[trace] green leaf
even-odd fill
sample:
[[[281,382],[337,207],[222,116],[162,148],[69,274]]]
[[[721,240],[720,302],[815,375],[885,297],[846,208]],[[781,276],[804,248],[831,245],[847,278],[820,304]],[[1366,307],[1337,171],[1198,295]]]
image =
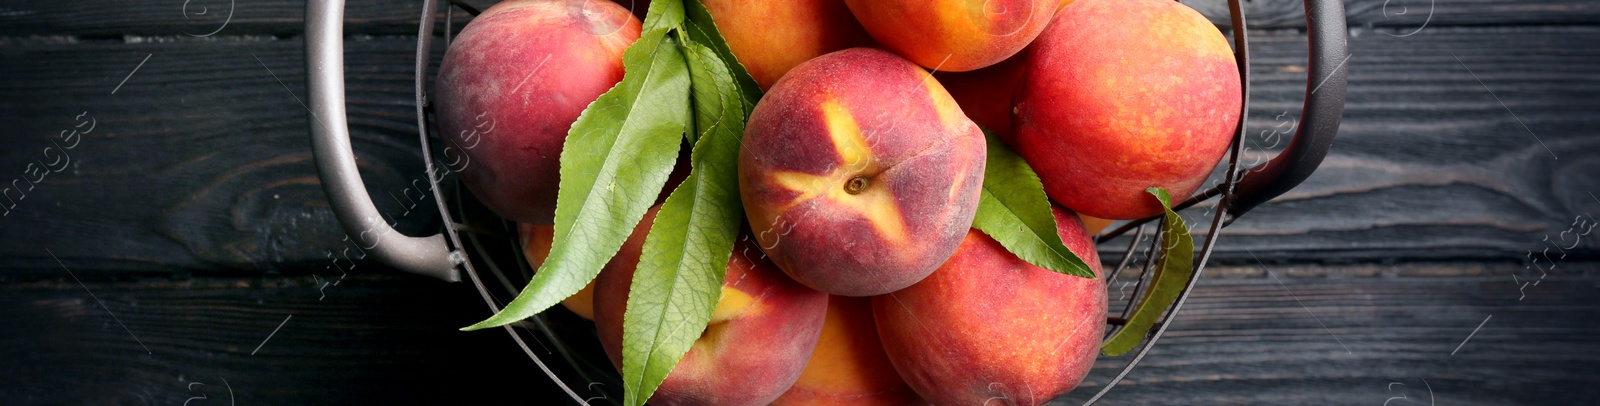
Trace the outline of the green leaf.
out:
[[[624,316],[623,345],[624,405],[643,405],[705,330],[718,301],[731,252],[744,217],[739,195],[736,163],[743,131],[744,117],[738,91],[728,70],[711,48],[685,40],[698,138],[691,155],[693,168],[688,178],[674,190],[661,208],[645,240],[641,261],[632,281]]]
[[[560,156],[560,176],[553,245],[546,261],[518,296],[497,314],[462,330],[474,330],[504,325],[535,315],[586,286],[614,254],[654,201],[664,185],[679,150],[681,134],[687,128],[689,75],[679,44],[664,30],[653,30],[646,33],[624,53],[625,78],[593,102],[572,125]]]
[[[642,32],[648,32],[660,30],[664,31],[678,29],[685,20],[684,0],[635,0],[639,1],[650,1],[642,27]]]
[[[745,68],[732,53],[725,40],[720,34],[709,12],[700,0],[683,0],[689,23],[685,27],[690,39],[698,43],[711,47],[725,64],[741,94],[745,115],[752,111],[756,102],[761,98],[763,92]]]
[[[991,133],[985,131],[987,142],[987,158],[980,200],[973,226],[993,238],[1009,251],[1032,264],[1055,272],[1094,279],[1095,275],[1084,261],[1065,246],[1059,234],[1050,203],[1039,178],[1022,158],[1002,143]]]
[[[1174,302],[1193,274],[1194,247],[1192,237],[1183,219],[1171,209],[1171,199],[1167,191],[1158,187],[1151,187],[1146,190],[1158,199],[1166,211],[1160,236],[1165,245],[1157,258],[1158,264],[1152,277],[1152,287],[1138,305],[1126,325],[1102,345],[1102,354],[1109,356],[1118,356],[1126,353],[1140,344],[1156,321]]]

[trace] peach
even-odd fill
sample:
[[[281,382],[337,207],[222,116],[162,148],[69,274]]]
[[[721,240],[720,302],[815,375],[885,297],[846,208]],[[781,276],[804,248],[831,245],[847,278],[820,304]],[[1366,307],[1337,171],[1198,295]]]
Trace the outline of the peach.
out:
[[[1158,215],[1163,210],[1146,189],[1153,186],[1162,187],[1179,200],[1194,193],[1224,154],[1237,127],[1242,102],[1240,80],[1233,55],[1225,38],[1204,16],[1182,4],[1164,0],[1078,0],[1063,6],[1050,26],[1032,46],[1025,80],[1016,97],[1014,147],[1039,175],[1050,198],[1080,213],[1107,219],[1132,219]]]
[[[1091,236],[1095,236],[1112,224],[1115,220],[1104,219],[1085,215],[1081,213],[1078,213],[1078,217],[1084,226],[1086,233]]]
[[[968,72],[935,72],[934,75],[948,91],[961,108],[975,123],[992,132],[1009,144],[1012,124],[1011,119],[1014,96],[1024,77],[1026,62],[1025,51],[994,65]]]
[[[926,404],[907,386],[891,364],[880,342],[872,314],[871,298],[830,296],[828,309],[820,338],[800,377],[792,387],[772,404],[778,406],[829,405],[877,405],[886,406]]]
[[[874,39],[888,48],[923,66],[939,71],[968,71],[993,65],[1019,52],[1044,30],[1059,4],[1058,0],[844,0],[848,7]]]
[[[436,87],[436,111],[447,145],[462,155],[449,155],[467,188],[494,212],[509,220],[538,224],[553,224],[561,149],[568,131],[580,112],[623,77],[622,53],[640,34],[640,23],[626,9],[611,2],[576,0],[516,0],[497,3],[472,20],[450,46],[442,60]]]
[[[938,405],[977,405],[997,401],[1002,404],[1039,405],[1073,389],[1086,376],[1098,353],[1106,322],[1107,296],[1104,281],[1056,273],[1033,265],[1014,256],[987,235],[975,229],[969,232],[956,254],[928,278],[904,290],[872,298],[880,337],[896,370],[919,395]],[[1069,249],[1081,256],[1097,275],[1103,275],[1094,246],[1074,215],[1058,207],[1055,211],[1058,231]]]
[[[763,90],[770,89],[786,72],[803,62],[827,53],[853,47],[870,45],[873,41],[852,15],[842,0],[702,0],[730,50]]]
[[[950,256],[974,218],[981,186],[986,154],[985,137],[942,88],[924,69],[884,50],[856,48],[831,53],[801,64],[780,80],[757,105],[748,121],[738,163],[740,195],[759,244],[779,267],[804,285],[835,295],[868,296],[897,290],[920,280]]]
[[[719,300],[708,327],[648,400],[652,405],[765,405],[777,398],[798,379],[819,337],[827,310],[827,295],[799,284],[785,276],[769,261],[765,260],[746,234],[735,244]],[[602,345],[614,366],[621,370],[622,332],[626,303],[645,237],[658,209],[651,209],[596,281],[594,301],[595,323]]]

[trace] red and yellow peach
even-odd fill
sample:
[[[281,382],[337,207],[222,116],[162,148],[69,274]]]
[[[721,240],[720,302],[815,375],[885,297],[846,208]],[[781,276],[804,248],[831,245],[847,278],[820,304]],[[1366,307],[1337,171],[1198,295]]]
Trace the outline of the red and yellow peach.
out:
[[[967,71],[990,66],[1014,55],[1035,39],[1050,21],[1060,0],[845,0],[851,11],[871,35],[884,46],[923,66],[939,71]]]
[[[621,80],[624,73],[621,54],[640,34],[640,23],[628,10],[611,2],[578,0],[516,0],[497,3],[472,20],[452,42],[441,63],[435,100],[439,124],[449,147],[465,156],[454,168],[459,170],[464,185],[490,209],[511,221],[552,225],[558,184],[559,158],[567,132],[580,113],[594,100]]]
[[[872,41],[841,0],[702,0],[732,53],[762,89],[767,90],[788,71],[803,62],[827,53],[853,47],[870,45]]]
[[[919,395],[937,405],[978,405],[996,401],[1001,404],[1039,405],[1069,391],[1080,383],[1095,362],[1105,327],[1107,298],[1104,281],[1056,273],[1020,260],[983,232],[970,230],[957,253],[929,277],[906,289],[873,298],[874,312],[882,342],[896,370]],[[1067,247],[1084,259],[1097,275],[1102,275],[1095,248],[1075,216],[1059,207],[1054,211],[1059,233]]]
[[[755,107],[746,128],[738,165],[740,192],[748,219],[761,246],[779,267],[804,285],[835,295],[866,296],[892,292],[920,280],[948,258],[970,226],[977,207],[986,156],[985,138],[937,81],[915,64],[880,49],[855,48],[824,55],[798,66],[777,83]]]
[[[1222,157],[1238,124],[1242,101],[1239,73],[1227,40],[1204,16],[1182,4],[1164,0],[1077,0],[1061,8],[1055,20],[1031,47],[1026,77],[1016,97],[1014,146],[1039,175],[1050,198],[1085,215],[1109,219],[1132,219],[1156,215],[1163,212],[1156,199],[1145,192],[1148,187],[1163,187],[1178,200],[1193,194]]]
[[[871,299],[862,297],[829,296],[829,305],[821,335],[800,377],[793,386],[771,405],[778,406],[900,406],[925,404],[897,373],[885,353],[873,320]]]

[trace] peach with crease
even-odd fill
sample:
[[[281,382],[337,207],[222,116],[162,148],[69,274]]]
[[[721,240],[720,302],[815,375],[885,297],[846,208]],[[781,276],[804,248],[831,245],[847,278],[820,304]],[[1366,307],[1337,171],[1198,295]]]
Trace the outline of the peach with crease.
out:
[[[760,101],[749,119],[739,160],[740,194],[756,237],[776,264],[799,282],[834,295],[867,296],[898,290],[923,278],[952,253],[975,214],[987,147],[982,134],[944,90],[925,70],[893,54],[877,49],[855,48],[825,55],[794,68]]]

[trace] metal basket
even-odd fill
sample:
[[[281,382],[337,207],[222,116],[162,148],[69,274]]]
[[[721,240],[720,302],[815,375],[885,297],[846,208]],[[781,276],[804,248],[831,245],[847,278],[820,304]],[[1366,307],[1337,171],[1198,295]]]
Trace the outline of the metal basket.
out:
[[[349,136],[345,105],[343,50],[343,0],[308,0],[306,15],[306,54],[313,149],[322,184],[336,216],[350,236],[374,236],[365,251],[385,264],[404,271],[458,283],[464,271],[493,313],[515,296],[532,274],[521,253],[515,225],[496,217],[446,176],[433,159],[439,141],[426,88],[437,16],[444,14],[446,46],[451,38],[453,7],[476,16],[478,9],[453,0],[442,6],[438,0],[423,0],[415,62],[415,101],[420,144],[432,195],[443,219],[440,233],[423,237],[401,235],[381,219],[357,170]],[[1346,92],[1347,35],[1343,3],[1338,0],[1305,0],[1309,49],[1307,95],[1297,128],[1284,150],[1266,163],[1249,168],[1238,167],[1249,108],[1249,55],[1245,17],[1239,0],[1229,0],[1234,46],[1242,82],[1243,110],[1228,157],[1224,181],[1199,192],[1173,207],[1177,211],[1219,197],[1190,279],[1169,311],[1163,316],[1118,374],[1083,404],[1093,404],[1121,381],[1151,350],[1181,311],[1214,250],[1221,229],[1253,208],[1293,188],[1307,178],[1322,162],[1339,128]],[[600,350],[593,325],[557,306],[532,318],[502,327],[546,376],[577,403],[620,400],[620,378]],[[1115,268],[1105,275],[1109,287],[1139,253],[1148,223],[1160,216],[1128,222],[1095,238],[1104,246],[1113,238],[1134,232]],[[1144,249],[1144,270],[1120,317],[1108,317],[1108,339],[1124,322],[1145,289],[1159,238],[1150,238]],[[561,358],[561,363],[546,363],[548,358]]]

